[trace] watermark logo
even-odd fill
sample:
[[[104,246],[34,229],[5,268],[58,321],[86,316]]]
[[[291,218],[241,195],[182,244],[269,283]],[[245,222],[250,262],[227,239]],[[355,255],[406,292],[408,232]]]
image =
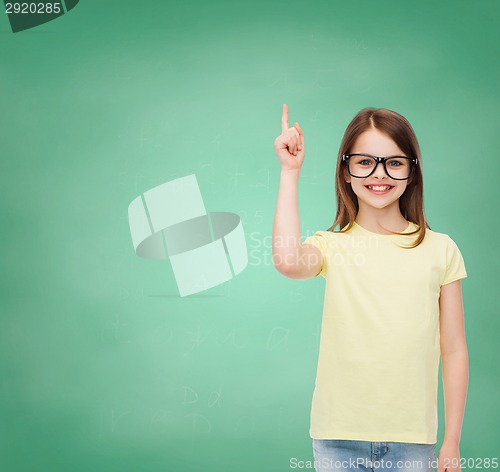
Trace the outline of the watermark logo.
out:
[[[298,247],[301,243],[302,236],[297,237],[289,236],[273,236],[253,231],[249,236],[250,240],[249,247],[249,266],[278,266],[282,265],[287,266],[299,265],[306,266],[316,265],[320,260],[324,255],[329,266],[342,267],[352,266],[361,267],[366,265],[368,253],[378,250],[380,246],[379,238],[374,237],[361,237],[349,235],[333,234],[327,234],[319,239],[313,234],[305,238],[304,243],[310,238],[317,241],[316,247],[320,248],[320,259],[314,253],[300,254]],[[273,254],[273,244],[275,249]]]
[[[20,2],[14,1],[8,1],[4,0],[5,12],[7,14],[11,27],[13,33],[36,27],[60,17],[74,8],[79,2],[79,0],[29,1]]]
[[[234,213],[224,212],[213,212],[207,213],[195,175],[193,174],[157,186],[134,199],[128,207],[128,218],[133,245],[137,255],[142,258],[163,259],[169,257],[181,297],[203,291],[223,283],[242,272],[248,264],[248,258],[245,237],[240,217]]]

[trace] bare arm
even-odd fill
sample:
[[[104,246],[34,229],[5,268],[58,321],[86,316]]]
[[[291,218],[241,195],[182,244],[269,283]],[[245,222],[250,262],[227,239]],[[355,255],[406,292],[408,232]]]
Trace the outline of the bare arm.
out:
[[[445,463],[439,465],[439,469],[447,467],[451,470],[456,470],[452,462],[458,463],[460,459],[459,446],[466,401],[468,385],[468,352],[466,344],[464,320],[464,313],[461,284],[461,279],[442,286],[439,302],[440,306],[440,342],[442,361],[442,374],[445,410],[445,431],[443,443],[440,453],[440,459]],[[448,466],[445,462],[448,457]]]
[[[272,241],[273,263],[278,271],[289,278],[304,279],[314,277],[321,269],[322,260],[320,251],[314,246],[301,244],[300,223],[297,192],[298,188],[299,172],[282,170],[274,221]]]
[[[273,262],[277,270],[282,274],[290,278],[299,279],[306,279],[317,275],[321,269],[322,259],[320,251],[314,246],[301,244],[300,221],[298,206],[298,184],[300,172],[304,157],[304,143],[303,132],[297,122],[292,128],[288,129],[288,109],[284,104],[282,118],[282,134],[276,139],[274,144],[277,155],[282,167],[272,235],[272,246]]]

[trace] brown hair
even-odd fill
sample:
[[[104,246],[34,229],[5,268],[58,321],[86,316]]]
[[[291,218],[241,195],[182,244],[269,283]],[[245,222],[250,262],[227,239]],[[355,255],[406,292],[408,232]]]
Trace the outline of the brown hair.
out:
[[[423,207],[423,190],[422,163],[419,145],[413,129],[408,121],[401,115],[394,111],[383,108],[370,108],[363,108],[352,120],[347,127],[339,151],[336,172],[336,180],[335,184],[337,201],[337,213],[333,225],[326,231],[331,231],[340,223],[341,233],[351,229],[359,209],[357,198],[350,184],[345,181],[344,176],[345,163],[342,159],[343,154],[349,152],[359,135],[372,127],[388,135],[407,156],[416,157],[419,161],[412,171],[411,180],[404,192],[399,199],[399,207],[402,214],[407,220],[419,226],[414,232],[402,233],[386,230],[395,235],[406,234],[410,235],[419,234],[411,246],[405,248],[412,248],[417,246],[424,240],[426,228],[431,229],[426,220]],[[348,226],[343,231],[344,226]]]

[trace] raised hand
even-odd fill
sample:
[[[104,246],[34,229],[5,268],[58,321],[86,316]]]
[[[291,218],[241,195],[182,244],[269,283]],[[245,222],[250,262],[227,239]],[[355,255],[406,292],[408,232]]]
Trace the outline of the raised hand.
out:
[[[275,150],[283,171],[294,170],[300,171],[303,163],[305,151],[304,142],[304,132],[296,121],[293,127],[289,127],[288,114],[288,108],[286,104],[284,104],[282,110],[282,134],[275,139],[274,146]]]

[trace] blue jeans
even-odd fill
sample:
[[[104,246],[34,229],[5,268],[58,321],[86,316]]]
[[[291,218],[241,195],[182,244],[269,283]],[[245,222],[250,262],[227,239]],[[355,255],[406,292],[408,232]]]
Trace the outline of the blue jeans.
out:
[[[340,472],[352,471],[359,472],[433,472],[437,467],[437,463],[435,451],[435,444],[423,444],[396,442],[375,442],[356,440],[336,440],[312,439],[314,455],[314,465],[317,472],[335,471]]]

